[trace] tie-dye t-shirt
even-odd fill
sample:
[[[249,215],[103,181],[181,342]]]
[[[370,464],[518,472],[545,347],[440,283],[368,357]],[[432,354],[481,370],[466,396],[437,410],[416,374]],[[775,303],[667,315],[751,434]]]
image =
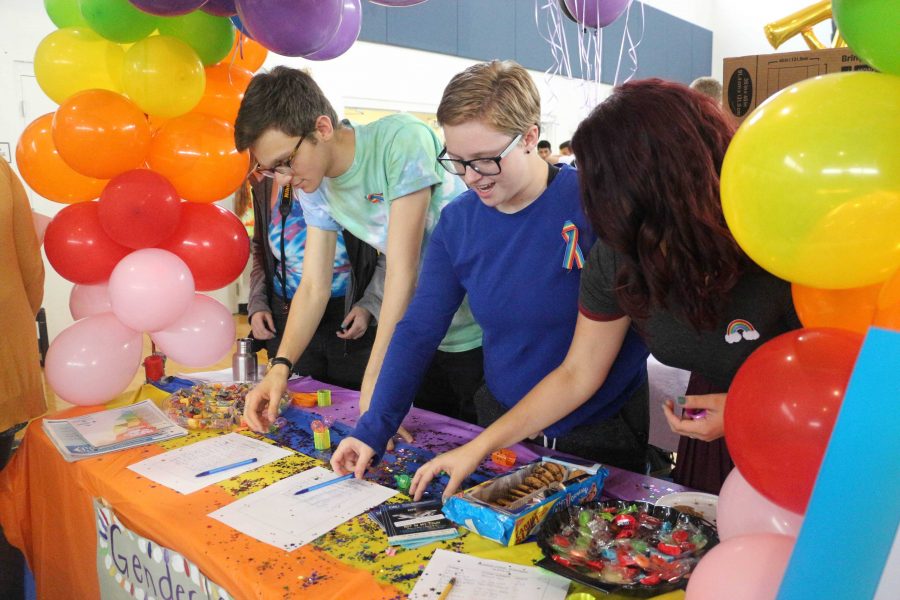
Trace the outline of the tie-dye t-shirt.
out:
[[[443,147],[435,133],[422,121],[408,114],[395,114],[364,125],[350,125],[355,131],[355,153],[353,162],[345,173],[335,178],[324,178],[317,191],[309,195],[297,190],[308,225],[331,231],[347,229],[361,240],[386,253],[390,205],[394,200],[428,187],[432,190],[422,246],[423,253],[443,208],[467,189],[460,178],[446,171],[436,160]],[[481,346],[481,330],[474,321],[468,303],[464,301],[439,349],[450,352],[460,352]]]
[[[285,269],[287,294],[285,295],[281,280],[281,268],[279,262],[281,258],[280,238],[282,229],[282,217],[278,210],[273,211],[268,233],[270,246],[276,261],[274,284],[274,290],[280,297],[292,298],[300,284],[306,237],[307,226],[300,203],[292,202],[291,211],[286,220],[285,237]],[[338,231],[332,283],[332,297],[343,297],[346,293],[350,277],[350,265],[342,233]]]

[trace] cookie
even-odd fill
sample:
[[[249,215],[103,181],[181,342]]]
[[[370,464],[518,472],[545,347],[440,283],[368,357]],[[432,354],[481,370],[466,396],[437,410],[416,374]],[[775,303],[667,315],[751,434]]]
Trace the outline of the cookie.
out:
[[[561,480],[565,476],[566,472],[565,468],[560,465],[556,463],[550,462],[545,462],[542,466],[551,472],[557,480]]]
[[[544,487],[547,485],[542,480],[537,477],[533,476],[525,477],[524,483],[528,486],[533,490],[536,490]]]

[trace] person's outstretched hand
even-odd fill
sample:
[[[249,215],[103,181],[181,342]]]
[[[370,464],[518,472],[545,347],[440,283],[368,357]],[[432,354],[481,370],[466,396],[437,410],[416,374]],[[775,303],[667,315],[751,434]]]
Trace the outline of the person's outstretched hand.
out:
[[[347,437],[342,440],[333,454],[330,463],[334,472],[340,475],[345,475],[349,473],[353,473],[357,479],[362,479],[375,454],[372,448],[357,438],[351,437]]]
[[[410,493],[416,501],[420,500],[422,495],[433,478],[445,472],[451,477],[442,494],[444,501],[458,490],[465,479],[475,471],[484,458],[484,454],[477,450],[469,443],[453,450],[439,455],[418,469],[411,483]]]
[[[679,397],[679,405],[686,410],[705,411],[705,415],[695,418],[684,415],[680,418],[674,413],[675,403],[671,400],[666,400],[663,406],[664,413],[672,431],[681,435],[691,438],[708,442],[724,436],[724,413],[727,394],[705,394]]]
[[[246,395],[244,411],[244,419],[252,430],[259,433],[266,433],[270,425],[274,422],[278,415],[278,410],[280,401],[287,388],[286,365],[277,365]]]

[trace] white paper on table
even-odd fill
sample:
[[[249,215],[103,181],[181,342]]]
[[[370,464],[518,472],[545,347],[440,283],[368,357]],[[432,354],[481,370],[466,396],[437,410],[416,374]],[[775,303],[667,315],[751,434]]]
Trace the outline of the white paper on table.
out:
[[[450,597],[454,600],[485,600],[491,598],[526,598],[530,600],[564,600],[571,582],[561,576],[532,567],[500,561],[485,559],[437,548],[409,596],[409,600],[437,600],[452,577],[456,579]]]
[[[314,467],[308,470],[284,479],[213,512],[209,516],[249,536],[289,552],[312,541],[345,522],[371,509],[395,495],[396,491],[374,483],[355,479],[348,480],[298,496],[295,492],[315,484],[338,477],[333,472],[320,467]]]
[[[184,494],[189,494],[215,483],[228,479],[293,454],[291,450],[235,433],[231,433],[198,442],[163,453],[128,466],[129,469],[160,484]],[[257,462],[217,473],[200,477],[195,476],[201,472],[245,460],[256,457]]]

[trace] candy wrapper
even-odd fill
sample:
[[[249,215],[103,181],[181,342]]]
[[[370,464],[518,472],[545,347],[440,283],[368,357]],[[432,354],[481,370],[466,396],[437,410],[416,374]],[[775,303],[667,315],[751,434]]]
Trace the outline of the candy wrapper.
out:
[[[524,542],[538,527],[545,518],[558,510],[598,498],[608,471],[596,464],[581,465],[554,459],[545,458],[538,462],[531,463],[507,474],[491,479],[451,497],[444,505],[443,512],[453,521],[487,538],[509,546]]]
[[[588,503],[581,506],[571,506],[547,519],[538,537],[538,543],[545,556],[537,565],[573,580],[610,593],[648,597],[685,587],[687,580],[702,555],[718,542],[716,530],[711,524],[701,518],[681,513],[675,509],[641,502],[606,501]]]
[[[246,383],[214,383],[210,384],[201,384],[175,392],[164,401],[163,408],[167,415],[177,424],[190,429],[197,430],[201,429],[228,430],[241,427],[246,394],[251,390],[254,384]],[[285,394],[278,410],[282,410],[290,401],[289,395]]]

